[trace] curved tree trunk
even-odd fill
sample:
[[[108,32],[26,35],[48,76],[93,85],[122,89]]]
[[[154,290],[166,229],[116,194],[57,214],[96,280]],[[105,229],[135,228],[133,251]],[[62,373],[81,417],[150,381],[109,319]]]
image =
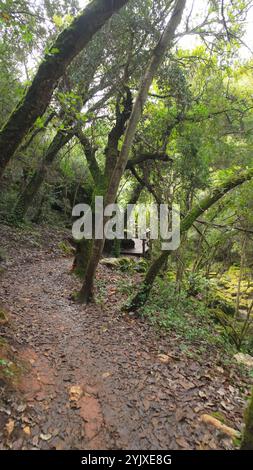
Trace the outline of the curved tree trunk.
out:
[[[163,60],[166,52],[173,43],[176,31],[181,21],[186,2],[186,0],[176,0],[174,8],[170,19],[159,42],[153,52],[142,80],[131,114],[127,128],[122,148],[113,171],[112,171],[105,200],[105,205],[113,204],[116,199],[117,193],[121,178],[126,168],[132,146],[139,121],[140,121],[144,107],[148,97],[149,90],[159,67]],[[82,288],[80,292],[80,302],[88,302],[93,299],[94,289],[94,280],[97,267],[103,251],[105,240],[95,240],[94,243],[93,251]],[[107,220],[100,222],[105,224]]]
[[[63,122],[64,128],[68,129],[72,128],[72,131],[66,132],[59,130],[48,148],[42,162],[34,173],[34,174],[24,190],[18,198],[15,209],[15,214],[18,220],[22,220],[25,216],[47,175],[48,170],[56,158],[60,150],[71,140],[77,129],[74,117],[67,116]],[[80,99],[76,107],[76,112],[80,112],[87,100],[89,86],[97,68],[100,63],[100,55],[96,61],[92,64],[91,69],[87,75],[85,81],[82,85],[82,89],[80,92]],[[26,149],[36,135],[36,130],[25,145],[20,148],[21,151]],[[46,123],[50,122],[49,118]],[[85,136],[83,136],[84,140]]]
[[[157,276],[165,264],[168,258],[168,252],[164,251],[151,265],[148,271],[143,284],[141,288],[128,305],[126,305],[125,310],[129,312],[133,312],[137,311],[140,307],[146,303],[155,280]]]
[[[93,0],[73,22],[73,23],[60,34],[41,63],[31,85],[26,94],[0,132],[0,179],[6,166],[25,136],[31,128],[38,117],[43,115],[49,104],[54,90],[60,78],[64,73],[71,62],[81,51],[88,43],[94,35],[114,13],[126,4],[128,0]]]
[[[224,183],[212,191],[211,194],[202,199],[183,219],[181,223],[181,234],[186,233],[203,213],[204,213],[226,194],[233,189],[247,181],[251,180],[253,177],[253,168],[242,172],[238,175],[230,178]],[[132,312],[137,311],[140,307],[146,303],[155,280],[161,269],[167,260],[171,252],[163,251],[159,257],[153,262],[146,276],[143,284],[138,292],[126,307],[126,310]]]

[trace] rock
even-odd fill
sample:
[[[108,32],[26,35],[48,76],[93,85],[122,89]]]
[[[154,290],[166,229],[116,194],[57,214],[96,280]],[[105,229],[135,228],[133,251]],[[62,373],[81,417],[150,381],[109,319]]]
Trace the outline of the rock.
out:
[[[239,316],[238,320],[245,321],[250,319],[251,321],[253,317],[251,316],[253,315],[248,316],[248,314],[247,310],[240,309],[239,312]]]
[[[119,267],[120,266],[119,259],[117,258],[105,258],[101,260],[100,263],[101,264],[111,268]]]
[[[171,358],[168,355],[164,354],[158,354],[158,358],[160,362],[164,364],[168,364]]]
[[[72,402],[76,402],[81,398],[83,394],[83,390],[82,387],[78,386],[72,386],[69,391],[69,401]]]
[[[250,368],[253,368],[253,357],[248,354],[240,353],[238,353],[234,355],[234,359],[240,364],[242,364]]]

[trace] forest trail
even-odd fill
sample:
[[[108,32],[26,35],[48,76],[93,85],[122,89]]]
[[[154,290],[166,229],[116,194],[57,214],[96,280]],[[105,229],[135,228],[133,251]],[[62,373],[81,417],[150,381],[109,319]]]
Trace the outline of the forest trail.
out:
[[[77,288],[77,279],[70,275],[71,259],[61,255],[53,236],[42,234],[43,246],[4,226],[1,234],[2,244],[9,253],[5,271],[1,278],[0,303],[9,313],[9,324],[5,327],[5,335],[12,345],[12,349],[24,363],[29,365],[18,382],[17,393],[5,396],[2,389],[2,403],[0,413],[3,433],[1,447],[17,449],[139,449],[215,449],[234,448],[231,440],[203,424],[199,419],[202,413],[222,412],[229,425],[240,430],[245,399],[242,389],[246,382],[234,365],[225,367],[220,362],[219,353],[212,349],[198,360],[191,358],[181,350],[175,334],[169,336],[154,331],[153,327],[142,319],[131,318],[120,311],[118,285],[123,275],[101,265],[98,275],[103,297],[98,304],[85,307],[75,304],[70,298],[70,292]]]

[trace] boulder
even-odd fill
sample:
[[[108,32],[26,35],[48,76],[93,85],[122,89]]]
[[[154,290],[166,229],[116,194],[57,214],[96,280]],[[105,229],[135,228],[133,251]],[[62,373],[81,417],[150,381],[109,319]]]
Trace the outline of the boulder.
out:
[[[245,366],[253,369],[253,357],[248,354],[240,353],[238,353],[234,355],[235,360],[240,364],[246,365]]]

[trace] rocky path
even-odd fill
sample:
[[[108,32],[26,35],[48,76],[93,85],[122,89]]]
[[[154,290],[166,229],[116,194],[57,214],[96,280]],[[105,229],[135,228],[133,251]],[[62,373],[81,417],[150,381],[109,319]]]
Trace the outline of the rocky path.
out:
[[[234,448],[231,440],[200,422],[200,414],[220,411],[233,428],[240,429],[247,388],[246,380],[234,365],[226,367],[220,362],[218,351],[212,350],[197,361],[182,352],[175,333],[172,338],[157,332],[142,319],[138,320],[121,314],[118,287],[122,275],[102,266],[98,272],[99,303],[86,307],[76,305],[70,298],[70,292],[78,287],[77,281],[70,273],[71,259],[64,257],[56,250],[52,241],[45,247],[31,241],[23,243],[19,236],[9,232],[9,227],[2,231],[2,243],[8,253],[5,271],[0,280],[0,303],[9,313],[9,324],[4,327],[4,335],[12,343],[12,350],[25,366],[15,391],[7,393],[2,386],[0,417],[2,428],[1,448],[24,449],[214,449]]]

